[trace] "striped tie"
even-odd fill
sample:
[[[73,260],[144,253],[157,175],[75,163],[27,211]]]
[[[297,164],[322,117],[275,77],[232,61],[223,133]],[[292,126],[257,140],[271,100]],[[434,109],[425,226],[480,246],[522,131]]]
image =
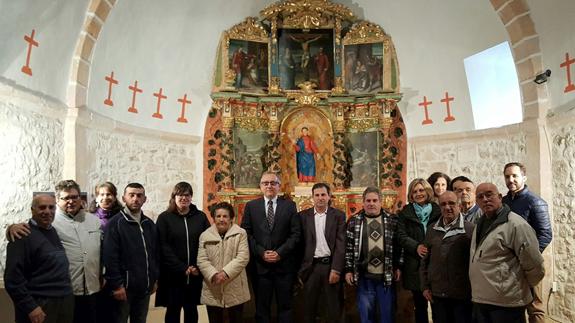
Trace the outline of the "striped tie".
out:
[[[273,228],[274,221],[274,217],[273,202],[271,199],[269,202],[268,200],[267,214],[266,219],[267,217],[267,220],[270,230]]]

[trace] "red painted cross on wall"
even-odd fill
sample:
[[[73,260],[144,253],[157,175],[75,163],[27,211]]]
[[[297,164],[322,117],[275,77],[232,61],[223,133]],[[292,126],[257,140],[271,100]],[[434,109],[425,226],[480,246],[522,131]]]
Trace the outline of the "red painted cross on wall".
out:
[[[137,93],[141,93],[143,92],[141,88],[140,90],[138,87],[138,82],[137,79],[134,83],[134,85],[129,86],[129,89],[133,91],[132,100],[131,106],[129,107],[128,111],[132,113],[138,113],[138,111],[135,105],[136,101],[136,95]]]
[[[191,100],[187,100],[187,95],[186,93],[183,97],[178,99],[179,100],[177,101],[182,103],[181,113],[180,117],[177,120],[177,122],[183,123],[187,123],[188,121],[185,117],[185,106],[186,104],[190,104],[192,103]]]
[[[157,96],[157,108],[156,112],[152,115],[152,117],[160,119],[163,119],[163,115],[160,112],[160,110],[161,100],[167,98],[167,96],[163,95],[163,88],[160,88],[159,92],[153,94],[156,98]]]
[[[423,106],[424,108],[425,119],[422,121],[422,125],[426,125],[434,123],[433,122],[429,117],[428,110],[428,106],[432,104],[432,101],[427,101],[427,97],[425,95],[423,98],[423,101],[418,104],[419,106]]]
[[[565,67],[566,69],[567,81],[567,85],[564,89],[564,93],[575,91],[575,84],[573,84],[571,77],[571,71],[570,66],[575,63],[575,58],[570,59],[569,54],[570,53],[565,53],[565,61],[559,65],[561,66],[559,67]]]
[[[34,40],[35,30],[36,29],[33,29],[30,36],[26,35],[24,37],[25,41],[28,42],[27,55],[26,59],[26,63],[21,69],[22,72],[30,76],[32,76],[32,70],[30,67],[30,61],[32,46],[36,47],[40,46],[38,42]]]
[[[454,101],[454,97],[449,97],[448,92],[445,92],[445,98],[439,101],[446,104],[447,111],[447,115],[444,119],[444,122],[450,122],[455,120],[455,118],[451,113],[450,102],[453,101]]]
[[[107,99],[104,100],[104,104],[109,106],[113,106],[113,101],[111,98],[112,91],[112,87],[115,83],[117,86],[118,82],[118,81],[114,79],[114,72],[112,71],[110,76],[106,76],[105,79],[105,80],[109,82],[108,91],[108,95]]]

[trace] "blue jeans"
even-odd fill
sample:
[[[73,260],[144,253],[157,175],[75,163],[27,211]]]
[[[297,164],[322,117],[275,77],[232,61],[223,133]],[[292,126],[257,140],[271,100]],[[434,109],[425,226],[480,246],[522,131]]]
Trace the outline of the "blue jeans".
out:
[[[146,321],[148,311],[150,295],[148,294],[134,294],[127,291],[127,301],[119,301],[115,300],[114,317],[114,322],[119,323],[127,323],[129,318],[131,323],[145,323]]]
[[[360,319],[362,323],[374,323],[378,322],[383,323],[393,323],[395,315],[395,291],[393,286],[386,286],[383,281],[374,280],[360,276],[357,288],[357,300]],[[379,307],[379,321],[377,318],[377,310]]]

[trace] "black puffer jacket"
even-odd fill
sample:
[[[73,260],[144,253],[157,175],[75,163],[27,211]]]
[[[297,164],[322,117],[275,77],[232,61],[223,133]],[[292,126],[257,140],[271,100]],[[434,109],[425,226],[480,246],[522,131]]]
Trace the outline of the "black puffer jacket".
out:
[[[539,244],[539,249],[541,253],[552,240],[552,228],[549,216],[547,203],[540,197],[533,193],[525,185],[524,189],[519,192],[513,197],[510,191],[506,196],[503,197],[503,202],[509,206],[513,212],[524,218],[531,226],[535,231]]]
[[[410,290],[421,291],[420,277],[419,272],[421,258],[417,253],[417,246],[424,243],[425,235],[425,231],[423,225],[417,216],[412,202],[403,208],[398,214],[398,237],[399,243],[403,250],[403,258],[404,264],[402,270],[402,279],[404,288]],[[439,219],[441,212],[439,206],[432,202],[432,211],[429,218],[428,227],[433,224]]]

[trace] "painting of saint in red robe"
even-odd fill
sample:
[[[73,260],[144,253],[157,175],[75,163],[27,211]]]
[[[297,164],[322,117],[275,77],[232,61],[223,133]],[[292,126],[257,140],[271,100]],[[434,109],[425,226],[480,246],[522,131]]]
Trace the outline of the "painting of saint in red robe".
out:
[[[306,126],[301,129],[301,136],[297,141],[295,145],[297,165],[297,169],[298,177],[299,182],[314,182],[315,180],[316,172],[315,155],[318,151],[317,147],[312,138],[308,134],[309,130]]]

